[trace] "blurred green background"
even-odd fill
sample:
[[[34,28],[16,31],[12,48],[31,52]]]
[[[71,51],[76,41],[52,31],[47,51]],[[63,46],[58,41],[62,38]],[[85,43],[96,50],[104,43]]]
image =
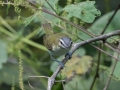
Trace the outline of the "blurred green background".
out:
[[[41,11],[37,12],[33,11],[35,10],[31,8],[26,8],[23,6],[19,6],[19,8],[9,4],[8,0],[3,0],[4,2],[0,1],[0,90],[19,90],[23,87],[27,90],[32,90],[28,84],[28,77],[31,76],[51,76],[52,74],[55,70],[58,64],[50,59],[50,58],[49,54],[47,50],[44,46],[43,43],[44,30],[42,29],[41,24],[45,21],[39,17],[41,13],[45,16],[47,20],[52,20],[51,22],[55,23],[53,27],[55,32],[66,32],[64,33],[73,32],[68,34],[71,36],[74,36],[74,34],[77,36],[73,37],[72,38],[74,42],[82,41],[79,38],[85,39],[84,40],[89,38],[89,36],[84,34],[83,33],[78,31],[73,27],[68,25],[68,29],[71,29],[69,30],[64,30],[66,31],[60,29],[62,25],[64,26],[65,25],[63,21],[61,21],[54,17],[41,12]],[[58,80],[66,78],[72,78],[72,80],[62,85],[62,83],[55,83],[53,90],[64,90],[63,87],[64,85],[65,90],[89,90],[90,87],[94,77],[96,70],[98,54],[98,50],[97,50],[89,45],[85,45],[85,46],[76,51],[74,55],[72,60],[69,60],[64,70],[59,74],[57,78]],[[101,11],[101,16],[96,18],[94,22],[90,24],[77,20],[79,24],[86,28],[92,33],[98,36],[103,29],[112,13],[111,11],[115,10],[120,3],[120,1],[118,0],[96,0],[95,7],[99,10]],[[100,69],[99,73],[100,77],[96,82],[94,86],[93,90],[102,90],[105,85],[106,81],[110,74],[110,70],[115,60],[114,60],[110,57],[102,53],[101,58]],[[30,83],[34,88],[34,90],[46,90],[47,86],[47,78],[30,78]],[[120,66],[118,61],[115,71],[114,75],[110,84],[108,90],[118,90],[120,87],[119,83],[120,81],[120,72],[119,70]],[[115,15],[114,19],[110,24],[105,33],[120,29],[120,24],[119,26],[120,20],[120,11]],[[67,5],[68,0],[59,0],[58,4],[60,9]],[[117,45],[118,37],[115,37],[108,40],[111,44]],[[115,54],[113,51],[108,48],[104,46],[103,45],[103,49],[113,55]],[[39,7],[39,3],[42,3],[42,0],[30,0],[37,3]],[[71,3],[76,2],[85,1],[87,0],[71,0]],[[15,3],[18,1],[16,0],[12,0],[10,1]],[[95,45],[99,46],[99,43],[92,43]],[[72,23],[73,22],[74,18],[71,19]],[[21,12],[19,14],[19,10],[20,8]],[[57,24],[58,24],[58,26],[54,26]],[[61,57],[57,59],[62,59]],[[77,35],[76,32],[77,32],[79,33]],[[53,1],[57,2],[57,0]],[[75,72],[73,75],[73,71]],[[51,0],[49,1],[52,2]]]

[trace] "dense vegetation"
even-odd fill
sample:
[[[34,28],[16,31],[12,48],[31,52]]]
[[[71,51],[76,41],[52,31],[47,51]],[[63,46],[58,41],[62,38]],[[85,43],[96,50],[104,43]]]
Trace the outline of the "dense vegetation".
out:
[[[50,77],[59,64],[51,60],[48,51],[43,44],[43,37],[45,33],[42,27],[43,23],[47,22],[51,23],[55,33],[63,32],[67,34],[72,38],[73,42],[79,42],[93,38],[100,35],[115,31],[116,30],[120,30],[120,11],[119,9],[111,22],[109,19],[113,14],[115,9],[119,6],[119,0],[98,0],[94,1],[84,0],[47,0],[31,0],[2,0],[0,3],[0,90],[30,90],[31,88],[28,83],[28,77],[30,83],[35,90],[46,90],[47,86],[47,78],[39,77],[40,78],[33,77],[35,78],[29,78],[29,76],[46,76]],[[91,42],[93,43],[88,44],[81,47],[73,54],[72,59],[65,64],[65,68],[61,71],[57,77],[57,80],[61,80],[65,79],[67,82],[62,83],[60,82],[55,82],[55,85],[53,86],[53,90],[103,90],[101,89],[108,90],[118,90],[120,87],[119,83],[120,81],[120,69],[119,71],[120,66],[120,62],[116,61],[119,57],[119,36],[115,36],[103,41]],[[64,58],[59,56],[58,60],[62,60]],[[110,22],[107,28],[104,27]],[[78,29],[76,25],[80,26]],[[100,52],[102,50],[105,52]],[[112,75],[113,71],[115,73]],[[108,88],[107,86],[108,83]]]

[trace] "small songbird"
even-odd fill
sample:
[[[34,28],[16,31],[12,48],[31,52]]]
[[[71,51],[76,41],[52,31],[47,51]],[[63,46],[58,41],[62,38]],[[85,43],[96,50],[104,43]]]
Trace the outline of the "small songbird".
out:
[[[63,33],[55,33],[57,34],[54,33],[50,23],[46,23],[42,25],[45,31],[45,35],[43,39],[44,44],[49,51],[51,59],[58,62],[61,66],[64,66],[61,62],[55,59],[56,56],[66,55],[69,51],[71,47],[72,43],[71,38],[67,35]]]

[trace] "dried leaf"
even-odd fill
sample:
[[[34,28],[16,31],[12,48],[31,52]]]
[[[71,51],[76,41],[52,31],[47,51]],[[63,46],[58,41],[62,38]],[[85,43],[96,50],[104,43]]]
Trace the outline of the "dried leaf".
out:
[[[75,74],[84,74],[89,71],[92,65],[93,58],[90,56],[85,56],[81,57],[77,56],[73,56],[73,58],[67,62],[65,66],[66,68],[62,70],[62,75],[64,75],[68,78],[73,76]]]

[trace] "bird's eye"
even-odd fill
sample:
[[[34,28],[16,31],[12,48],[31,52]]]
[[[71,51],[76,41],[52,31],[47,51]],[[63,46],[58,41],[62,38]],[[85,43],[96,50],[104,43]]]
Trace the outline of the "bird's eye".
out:
[[[64,44],[62,43],[64,42],[60,41],[61,44]]]

